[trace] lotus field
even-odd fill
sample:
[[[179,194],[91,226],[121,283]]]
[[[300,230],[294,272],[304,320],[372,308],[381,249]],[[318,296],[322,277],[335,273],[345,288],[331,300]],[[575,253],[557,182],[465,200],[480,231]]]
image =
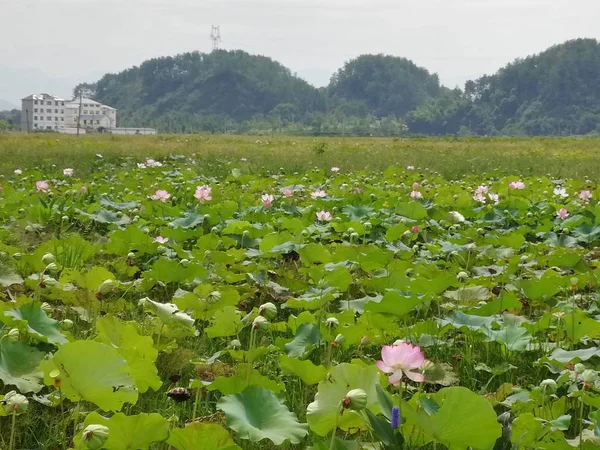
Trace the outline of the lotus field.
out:
[[[514,176],[479,173],[450,178],[430,170],[398,163],[383,170],[355,170],[330,166],[304,170],[250,170],[252,154],[225,161],[218,175],[204,168],[192,153],[150,158],[94,158],[92,172],[59,166],[40,169],[13,167],[0,181],[0,448],[5,449],[301,449],[596,449],[600,444],[600,317],[598,289],[600,278],[600,194],[593,180],[539,176]]]

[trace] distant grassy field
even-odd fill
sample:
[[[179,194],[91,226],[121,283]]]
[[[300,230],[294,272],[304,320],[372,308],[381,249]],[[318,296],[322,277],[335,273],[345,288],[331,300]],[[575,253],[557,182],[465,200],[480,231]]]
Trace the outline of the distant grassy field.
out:
[[[491,173],[495,172],[524,175],[551,175],[555,177],[593,177],[600,172],[600,140],[579,138],[527,138],[409,139],[363,138],[261,137],[195,135],[123,136],[84,136],[78,137],[54,134],[27,135],[26,134],[0,134],[0,174],[11,173],[15,167],[51,170],[54,163],[57,167],[73,167],[80,173],[93,172],[99,159],[95,154],[101,154],[105,162],[118,162],[123,158],[142,159],[147,156],[156,157],[196,154],[198,163],[204,165],[211,174],[218,175],[229,171],[229,163],[237,163],[244,157],[251,172],[261,173],[271,170],[302,171],[315,166],[323,168],[339,166],[347,170],[357,170],[367,167],[372,170],[381,170],[391,165],[405,166],[410,165],[439,172],[443,177],[454,178],[473,173]]]

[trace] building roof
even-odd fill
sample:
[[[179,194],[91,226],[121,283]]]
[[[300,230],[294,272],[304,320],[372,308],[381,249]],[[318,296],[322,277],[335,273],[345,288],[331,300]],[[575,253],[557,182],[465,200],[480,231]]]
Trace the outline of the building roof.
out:
[[[32,94],[22,99],[23,100],[49,100],[47,99],[58,101],[65,101],[64,99],[59,97],[52,94],[42,93],[38,93],[40,94]]]
[[[106,109],[117,110],[107,105],[102,104],[96,101],[86,98],[82,98],[81,100],[77,98],[74,99],[67,102],[68,106],[74,106],[79,107],[80,104],[95,107],[108,108]]]
[[[103,114],[81,114],[80,117],[81,119],[92,120],[101,120],[105,118],[107,118],[109,117]]]

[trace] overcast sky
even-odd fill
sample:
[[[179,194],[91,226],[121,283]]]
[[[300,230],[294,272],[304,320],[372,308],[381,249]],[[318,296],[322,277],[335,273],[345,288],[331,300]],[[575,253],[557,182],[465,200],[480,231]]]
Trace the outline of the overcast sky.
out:
[[[0,66],[14,68],[35,68],[53,76],[74,79],[123,70],[152,57],[172,55],[191,50],[210,51],[210,25],[220,25],[223,49],[239,48],[276,59],[314,84],[323,85],[345,61],[364,53],[384,53],[406,57],[438,74],[443,83],[452,87],[465,81],[496,70],[517,57],[539,52],[552,45],[577,37],[600,37],[600,0],[0,0]]]

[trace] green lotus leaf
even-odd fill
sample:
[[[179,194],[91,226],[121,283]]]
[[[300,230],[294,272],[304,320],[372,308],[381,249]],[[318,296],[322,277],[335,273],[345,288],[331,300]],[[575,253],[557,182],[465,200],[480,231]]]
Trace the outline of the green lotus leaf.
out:
[[[279,357],[279,361],[281,370],[286,373],[296,375],[307,385],[313,385],[323,380],[327,374],[327,370],[324,366],[320,365],[317,366],[308,360],[302,360],[295,358],[291,358],[287,355],[281,354]]]
[[[10,286],[16,284],[23,284],[23,278],[7,266],[3,264],[0,264],[0,286]]]
[[[450,387],[441,389],[438,393],[426,397],[432,399],[440,408],[430,416],[425,410],[416,410],[408,404],[403,405],[402,412],[406,420],[404,427],[410,430],[413,425],[418,427],[426,435],[449,448],[464,449],[471,448],[475,450],[488,450],[492,448],[495,442],[502,434],[502,427],[497,421],[497,415],[488,400],[476,394],[464,387]]]
[[[336,427],[344,431],[355,431],[367,429],[363,419],[356,411],[347,410],[336,419],[340,410],[340,404],[351,389],[363,389],[367,394],[367,406],[374,414],[381,413],[376,387],[380,379],[380,371],[375,365],[363,367],[357,364],[342,363],[332,368],[329,373],[326,380],[321,381],[318,386],[318,391],[313,402],[308,405],[307,412],[307,421],[312,431],[319,435],[324,436]]]
[[[125,403],[136,404],[138,397],[138,391],[129,367],[125,359],[119,354],[117,350],[103,343],[92,341],[77,341],[67,343],[60,347],[53,357],[42,362],[40,366],[44,374],[44,382],[48,385],[53,385],[56,377],[49,376],[54,371],[58,371],[63,394],[72,401],[86,400],[93,403],[103,410],[108,411],[119,411]]]
[[[525,328],[513,326],[507,326],[497,330],[488,329],[484,331],[487,336],[489,341],[494,341],[504,343],[508,351],[524,351],[527,347],[533,338]]]
[[[285,345],[285,350],[288,356],[292,358],[302,357],[309,352],[314,346],[318,344],[321,338],[319,327],[309,323],[304,323],[298,327],[295,338],[290,342]]]
[[[453,291],[448,291],[444,293],[444,297],[461,303],[476,303],[480,301],[487,300],[490,295],[490,291],[486,288],[482,286],[469,286]]]
[[[217,378],[206,388],[211,391],[217,390],[226,395],[230,395],[239,393],[250,386],[259,386],[270,390],[276,393],[280,393],[284,390],[284,386],[281,382],[272,380],[261,374],[248,363],[237,365],[234,375],[227,377],[221,376]]]
[[[162,384],[155,363],[158,356],[158,350],[154,347],[152,337],[139,335],[136,322],[124,322],[117,318],[111,315],[107,315],[98,319],[96,323],[96,327],[97,335],[95,340],[109,345],[117,350],[125,359],[130,369],[136,385],[140,393],[144,393],[151,387],[154,391],[158,390]]]
[[[122,413],[118,413],[109,418],[102,416],[96,412],[92,412],[87,415],[83,425],[84,430],[89,425],[101,425],[106,426],[109,430],[109,436],[102,448],[108,450],[147,450],[153,443],[165,441],[169,436],[169,421],[157,413],[145,414],[145,413],[129,416]],[[76,446],[81,445],[83,430],[74,439]]]
[[[134,200],[125,202],[115,202],[111,200],[106,197],[102,197],[100,200],[100,204],[103,206],[107,206],[120,211],[128,211],[135,208],[139,207],[139,202]]]
[[[36,301],[32,301],[21,305],[18,309],[12,309],[4,311],[4,315],[12,318],[6,321],[7,324],[14,327],[25,330],[28,334],[41,341],[53,344],[61,344],[67,342],[66,338],[59,330],[59,322],[49,317],[41,308],[41,303]]]
[[[268,439],[276,445],[280,445],[288,439],[292,444],[299,444],[309,431],[306,424],[299,423],[296,415],[288,410],[271,391],[259,386],[250,386],[240,393],[233,395],[222,397],[217,404],[217,408],[225,413],[226,422],[228,426],[236,432],[239,438],[249,440],[253,442],[258,442],[264,439]]]
[[[115,276],[105,268],[97,266],[84,273],[73,269],[65,270],[62,272],[59,280],[61,284],[73,283],[83,289],[90,291],[96,291],[103,282],[109,279],[115,279]]]
[[[76,211],[81,215],[89,218],[96,222],[106,224],[125,225],[129,224],[131,220],[128,216],[121,213],[116,213],[111,211],[105,210],[101,210],[94,213],[88,213],[81,210]]]
[[[175,228],[175,229],[180,228],[188,229],[197,227],[199,225],[204,222],[204,215],[192,212],[185,215],[184,217],[178,218],[169,223],[169,226]]]
[[[226,306],[221,310],[216,312],[212,320],[211,321],[212,325],[204,329],[208,337],[212,338],[221,337],[233,336],[237,334],[242,326],[241,316],[234,306]]]
[[[7,386],[16,386],[21,393],[33,392],[37,392],[41,390],[43,386],[42,381],[43,371],[38,368],[46,354],[32,347],[21,341],[11,342],[7,336],[0,338],[0,339],[0,380]]]
[[[228,432],[221,425],[212,423],[192,423],[183,428],[177,428],[172,430],[167,443],[178,450],[237,450],[241,448],[236,445]]]
[[[415,201],[409,202],[399,202],[395,208],[395,212],[400,215],[413,220],[422,220],[428,216],[426,208],[422,204]]]

